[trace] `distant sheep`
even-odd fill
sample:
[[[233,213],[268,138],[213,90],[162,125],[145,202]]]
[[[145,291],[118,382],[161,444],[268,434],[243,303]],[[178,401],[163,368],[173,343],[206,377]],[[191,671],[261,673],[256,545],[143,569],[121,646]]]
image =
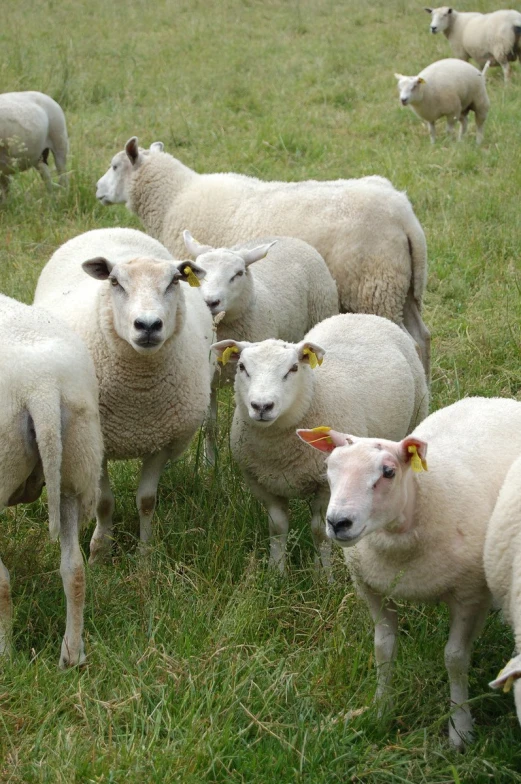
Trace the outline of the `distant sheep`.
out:
[[[60,183],[66,186],[66,160],[69,148],[65,117],[62,108],[50,97],[40,92],[29,91],[0,94],[0,198],[5,197],[8,189],[10,175],[17,171],[23,171],[32,167],[38,170],[48,190],[53,189],[48,163],[49,152],[53,152],[56,168],[60,176]]]
[[[78,540],[80,525],[94,515],[103,451],[98,406],[98,391],[93,363],[82,341],[62,322],[40,308],[32,308],[0,294],[0,508],[36,500],[40,495],[45,481],[47,488],[50,537],[61,540],[61,573],[67,604],[67,620],[60,658],[60,667],[84,663],[85,658],[82,635],[85,583],[83,559]],[[11,607],[9,573],[0,558],[0,655],[8,650],[11,631]]]
[[[327,475],[331,491],[326,520],[326,534],[344,549],[344,557],[375,624],[375,659],[378,669],[377,699],[383,709],[387,700],[397,645],[398,622],[397,601],[443,601],[449,608],[451,623],[445,654],[453,710],[449,724],[449,739],[459,749],[472,737],[472,720],[468,703],[468,671],[472,643],[481,630],[491,602],[485,579],[483,553],[487,526],[505,476],[521,450],[521,403],[506,399],[467,398],[432,414],[401,442],[356,437],[331,430],[325,432],[297,431],[300,436],[314,447],[328,453]],[[429,471],[425,460],[428,447]]]
[[[388,180],[375,176],[349,180],[290,182],[264,182],[252,177],[231,173],[198,174],[165,152],[161,142],[154,142],[148,150],[139,149],[136,137],[132,137],[123,150],[115,155],[107,172],[97,183],[97,197],[103,204],[123,203],[142,220],[146,230],[166,245],[175,256],[184,251],[182,232],[185,227],[215,247],[230,247],[241,237],[280,235],[297,237],[309,243],[321,254],[338,286],[341,311],[379,314],[405,326],[418,344],[427,374],[429,373],[430,336],[421,318],[422,298],[426,283],[427,259],[425,236],[406,195],[395,190]]]
[[[324,515],[328,503],[329,493],[321,458],[294,438],[295,427],[310,427],[327,422],[344,423],[359,434],[398,438],[405,436],[428,412],[428,392],[425,374],[413,342],[407,333],[388,320],[366,314],[345,314],[331,317],[317,325],[298,344],[269,339],[255,344],[225,339],[211,347],[223,361],[237,362],[235,385],[236,408],[231,431],[231,450],[252,492],[266,507],[269,518],[270,542],[270,564],[283,572],[289,521],[288,504],[290,498],[310,498],[312,507],[311,526],[317,552],[328,573],[330,546],[325,546]]]
[[[472,57],[482,69],[488,60],[492,66],[502,66],[505,83],[510,77],[510,62],[521,58],[520,38],[521,34],[521,13],[514,10],[499,10],[491,13],[483,14],[476,12],[459,12],[450,7],[424,8],[431,16],[430,31],[434,34],[442,31],[448,40],[455,57],[467,61]]]
[[[205,274],[199,266],[190,261],[176,262],[161,244],[139,231],[118,228],[88,231],[68,241],[57,250],[42,271],[36,289],[35,302],[63,318],[84,340],[93,357],[100,389],[100,409],[105,448],[105,458],[97,516],[97,526],[91,541],[91,563],[108,553],[111,545],[114,497],[110,488],[106,460],[143,458],[141,477],[136,499],[140,518],[140,539],[143,547],[152,535],[151,522],[156,502],[157,487],[162,470],[169,459],[176,459],[186,450],[207,412],[210,400],[210,346],[213,336],[211,315],[198,289],[189,287]]]
[[[409,105],[418,116],[427,122],[432,143],[436,142],[435,123],[441,117],[447,117],[448,130],[452,135],[456,121],[460,122],[460,140],[466,132],[469,112],[474,111],[476,120],[476,143],[481,144],[483,137],[483,126],[486,119],[490,104],[486,90],[484,77],[488,63],[482,73],[468,63],[458,59],[449,58],[432,63],[417,76],[404,76],[396,73],[401,104],[405,106]]]

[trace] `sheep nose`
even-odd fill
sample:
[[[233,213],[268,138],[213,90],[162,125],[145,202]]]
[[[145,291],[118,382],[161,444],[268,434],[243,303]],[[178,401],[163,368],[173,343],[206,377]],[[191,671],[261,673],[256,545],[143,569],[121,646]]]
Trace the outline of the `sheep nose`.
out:
[[[212,300],[208,299],[204,300],[206,301],[207,306],[211,309],[215,308],[220,305],[221,300],[219,299]]]
[[[433,33],[433,34],[437,32],[437,27],[435,26],[431,26],[431,33]]]
[[[347,518],[342,518],[335,521],[328,517],[327,516],[327,521],[333,530],[335,534],[336,534],[343,530],[349,530],[353,525],[353,521]]]
[[[271,411],[274,407],[274,402],[265,403],[251,402],[251,406],[256,412],[263,413]]]
[[[134,327],[140,331],[144,331],[148,333],[158,332],[162,329],[163,325],[163,321],[158,318],[153,320],[137,319],[134,322]]]
[[[401,100],[401,104],[404,106],[407,105],[408,99],[406,98],[402,98]]]

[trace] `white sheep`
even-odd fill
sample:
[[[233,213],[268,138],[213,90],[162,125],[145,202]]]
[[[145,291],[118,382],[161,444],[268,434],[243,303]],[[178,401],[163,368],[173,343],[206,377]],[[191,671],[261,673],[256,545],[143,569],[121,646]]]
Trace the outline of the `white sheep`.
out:
[[[224,313],[217,326],[216,335],[218,341],[230,338],[243,341],[258,342],[268,338],[274,338],[294,342],[300,340],[316,324],[328,317],[338,313],[338,291],[326,264],[318,252],[308,244],[295,238],[265,238],[238,244],[231,248],[215,248],[199,244],[186,229],[183,234],[187,250],[205,270],[205,277],[201,284],[201,292],[213,316]],[[216,419],[218,375],[212,388],[211,419],[206,447],[208,456],[212,462],[212,432]],[[235,368],[231,365],[224,369],[224,381],[232,381]]]
[[[388,320],[365,314],[345,314],[331,317],[317,325],[297,344],[270,339],[254,344],[229,340],[218,342],[212,348],[223,361],[232,360],[238,363],[235,384],[236,407],[231,432],[232,451],[252,492],[268,509],[270,536],[270,564],[284,571],[286,542],[288,529],[288,502],[290,498],[310,498],[312,506],[312,531],[315,544],[325,569],[329,572],[329,546],[325,547],[324,514],[329,498],[322,459],[294,438],[295,428],[319,425],[325,422],[345,423],[358,434],[402,438],[426,415],[428,408],[428,390],[424,371],[413,342],[407,333]]]
[[[57,250],[42,271],[36,289],[35,302],[62,317],[85,341],[93,357],[100,389],[100,409],[105,448],[105,457],[96,527],[91,542],[91,563],[110,549],[114,503],[107,471],[107,459],[144,458],[136,500],[140,519],[140,539],[143,547],[149,540],[159,478],[167,461],[178,457],[185,451],[204,418],[210,401],[212,317],[199,291],[182,281],[194,283],[205,273],[191,261],[174,261],[169,253],[159,242],[136,230],[116,228],[89,231],[68,241]]]
[[[521,723],[521,534],[521,457],[518,457],[509,470],[502,487],[488,526],[484,551],[484,565],[487,582],[495,603],[500,607],[507,622],[512,626],[514,634],[516,654],[503,668],[490,686],[508,691],[513,684],[516,709],[519,722]]]
[[[453,58],[448,58],[431,64],[415,76],[405,76],[401,74],[394,74],[397,80],[401,104],[410,107],[419,117],[427,122],[432,144],[436,140],[435,122],[442,117],[446,117],[449,133],[453,133],[456,121],[460,122],[460,141],[466,132],[469,112],[474,111],[476,122],[476,141],[479,145],[483,139],[483,128],[490,105],[485,85],[485,74],[488,64],[482,73],[469,63]]]
[[[165,152],[161,142],[154,142],[148,150],[139,149],[136,137],[132,137],[123,150],[115,155],[107,172],[97,183],[97,197],[103,204],[122,203],[139,216],[148,232],[165,244],[172,253],[181,254],[184,248],[182,231],[186,227],[215,247],[229,247],[241,236],[283,235],[297,237],[309,243],[321,254],[338,286],[341,311],[374,313],[403,324],[419,345],[427,375],[429,371],[430,336],[421,318],[422,298],[426,282],[427,260],[425,236],[406,195],[395,190],[388,180],[376,176],[350,180],[289,182],[264,182],[252,177],[231,173],[198,174]]]
[[[455,57],[467,61],[472,57],[482,69],[487,61],[494,66],[498,65],[502,67],[505,83],[509,80],[510,72],[510,62],[521,58],[520,38],[521,34],[521,13],[514,10],[499,10],[491,13],[483,14],[476,12],[459,12],[450,7],[424,8],[431,16],[430,31],[434,34],[442,31],[448,40]]]
[[[103,450],[98,405],[98,391],[93,363],[83,343],[65,324],[40,308],[32,308],[0,294],[0,511],[5,507],[38,499],[45,481],[47,488],[50,539],[61,539],[61,573],[67,605],[67,618],[60,658],[60,667],[84,663],[85,657],[82,635],[85,583],[83,559],[78,540],[80,525],[94,514]],[[0,558],[0,654],[8,652],[11,633],[11,605],[9,573]]]
[[[398,624],[397,601],[443,601],[448,605],[451,619],[449,637],[445,650],[445,663],[449,678],[451,702],[454,708],[449,725],[449,737],[453,745],[460,748],[472,737],[472,720],[468,703],[468,670],[472,643],[481,630],[490,605],[490,594],[485,580],[483,556],[486,528],[507,470],[521,451],[521,403],[506,399],[467,398],[428,416],[407,439],[398,442],[361,438],[331,430],[317,434],[312,431],[298,431],[299,435],[315,447],[328,452],[327,471],[331,494],[326,519],[326,534],[344,548],[345,560],[375,623],[375,659],[378,669],[377,699],[383,708],[388,697],[393,662],[396,654]],[[429,471],[426,464],[427,446],[429,451]]]
[[[61,185],[66,185],[66,161],[69,145],[65,117],[60,105],[49,96],[35,91],[0,93],[0,197],[6,197],[10,175],[17,171],[23,171],[32,167],[38,170],[48,190],[53,189],[48,163],[48,154],[52,151]]]

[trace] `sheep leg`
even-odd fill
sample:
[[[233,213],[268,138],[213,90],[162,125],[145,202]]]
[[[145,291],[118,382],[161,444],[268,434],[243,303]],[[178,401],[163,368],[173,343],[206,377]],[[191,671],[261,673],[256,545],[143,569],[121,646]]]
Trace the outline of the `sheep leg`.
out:
[[[36,165],[36,167],[40,174],[48,191],[51,192],[52,190],[52,181],[50,171],[45,159],[40,159]]]
[[[504,78],[504,83],[505,85],[509,83],[510,79],[511,71],[510,62],[506,59],[502,61],[498,61],[502,69]]]
[[[254,495],[265,507],[268,514],[270,545],[269,567],[277,569],[282,575],[285,571],[286,550],[289,525],[289,504],[287,499],[274,495],[261,486],[249,473],[243,472],[244,479]]]
[[[318,492],[311,503],[312,509],[311,529],[316,552],[315,559],[315,567],[317,571],[323,568],[327,579],[330,583],[333,581],[331,568],[331,554],[332,544],[325,531],[325,516],[330,495],[328,490],[323,490]]]
[[[107,558],[110,554],[112,539],[112,519],[115,505],[114,496],[111,489],[110,484],[106,459],[103,463],[102,472],[100,480],[100,495],[97,507],[97,524],[90,543],[90,553],[89,564],[94,564]]]
[[[454,139],[455,134],[455,130],[456,118],[447,118],[447,130],[448,134],[451,139]]]
[[[374,632],[374,640],[375,658],[377,669],[377,688],[375,694],[375,701],[378,706],[378,714],[380,718],[391,708],[391,685],[393,666],[397,650],[398,618],[396,606],[392,600],[386,598],[375,592],[365,584],[358,584],[358,591],[366,602],[375,625]]]
[[[483,135],[484,133],[483,129],[487,114],[483,115],[477,112],[475,113],[476,131],[476,142],[478,145],[482,143],[483,139]]]
[[[214,466],[216,458],[217,430],[217,409],[218,403],[217,388],[212,385],[209,412],[206,425],[205,442],[205,459],[209,465]]]
[[[472,644],[482,629],[489,609],[490,599],[484,595],[481,602],[473,605],[462,605],[453,599],[448,602],[450,614],[450,627],[449,638],[445,648],[445,664],[449,679],[451,705],[456,706],[449,720],[449,738],[452,745],[461,751],[466,743],[472,741],[472,719],[468,703],[468,673]]]
[[[83,559],[78,540],[79,528],[80,503],[78,498],[68,497],[62,495],[60,507],[60,531],[61,561],[60,570],[66,598],[66,627],[61,649],[60,668],[81,664],[85,662],[84,646],[82,637],[85,596],[85,575]]]
[[[429,131],[430,139],[431,143],[434,144],[436,140],[436,136],[435,125],[436,124],[428,122],[430,123],[427,123]]]
[[[430,333],[423,321],[421,315],[418,305],[410,288],[407,295],[403,311],[403,323],[407,331],[415,341],[419,347],[421,360],[425,370],[427,381],[430,382],[430,346],[431,338]]]
[[[139,549],[143,554],[146,550],[146,546],[152,536],[152,519],[155,509],[158,483],[162,472],[166,464],[172,455],[172,448],[166,448],[143,459],[140,480],[136,497],[136,501],[138,509],[140,521],[140,544]]]
[[[66,172],[66,165],[67,149],[62,149],[61,147],[53,149],[53,155],[57,172],[58,172],[60,185],[65,188],[69,187],[68,186],[68,178]]]
[[[467,130],[468,124],[468,113],[460,115],[460,124],[459,139],[457,140],[461,141],[463,138]]]
[[[10,590],[10,577],[8,571],[0,558],[0,655],[5,654],[9,651],[11,635],[12,615],[12,606]]]

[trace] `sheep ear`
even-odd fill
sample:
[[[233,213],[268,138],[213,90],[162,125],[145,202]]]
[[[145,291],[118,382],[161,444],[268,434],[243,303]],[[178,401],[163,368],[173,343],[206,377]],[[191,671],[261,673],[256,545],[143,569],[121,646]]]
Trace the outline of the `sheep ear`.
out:
[[[415,472],[419,473],[427,470],[426,453],[427,455],[427,442],[413,437],[408,437],[400,442],[400,459],[405,465],[409,465]]]
[[[134,166],[139,157],[139,152],[138,139],[136,136],[132,136],[127,142],[125,146],[125,151],[129,159]]]
[[[396,73],[395,72],[394,76],[398,81],[405,77],[402,74]]]
[[[308,341],[304,341],[297,345],[299,362],[307,364],[313,369],[318,365],[322,364],[325,353],[326,350],[315,344]]]
[[[490,687],[495,689],[500,688],[507,692],[511,689],[514,681],[521,677],[521,655],[517,655],[509,661],[494,680],[489,683]]]
[[[206,271],[192,261],[188,260],[178,263],[177,268],[180,274],[180,279],[188,282],[191,287],[200,287],[199,279],[205,278]]]
[[[428,7],[424,7],[424,9],[427,13],[432,14],[433,9]]]
[[[229,361],[237,362],[243,349],[250,344],[244,341],[240,342],[229,340],[223,340],[211,345],[211,349],[217,356],[219,362],[224,366]]]
[[[452,8],[449,8],[447,12],[449,15],[452,14],[453,10]]]
[[[153,142],[150,146],[150,152],[154,153],[159,152],[163,152],[164,150],[164,144],[160,141],[155,141],[157,142]]]
[[[323,452],[329,453],[339,446],[352,445],[354,442],[352,437],[334,430],[325,426],[320,426],[312,429],[297,429],[296,432],[300,439],[314,448]]]
[[[186,228],[183,232],[183,239],[187,250],[189,254],[196,258],[200,255],[214,249],[211,245],[202,245],[196,240]]]
[[[109,276],[115,264],[102,257],[96,257],[82,263],[82,267],[85,272],[92,277],[98,280],[106,280]]]
[[[253,263],[266,257],[269,251],[277,242],[275,239],[273,242],[259,246],[249,250],[240,250],[236,251],[243,259],[246,266],[248,266]]]

